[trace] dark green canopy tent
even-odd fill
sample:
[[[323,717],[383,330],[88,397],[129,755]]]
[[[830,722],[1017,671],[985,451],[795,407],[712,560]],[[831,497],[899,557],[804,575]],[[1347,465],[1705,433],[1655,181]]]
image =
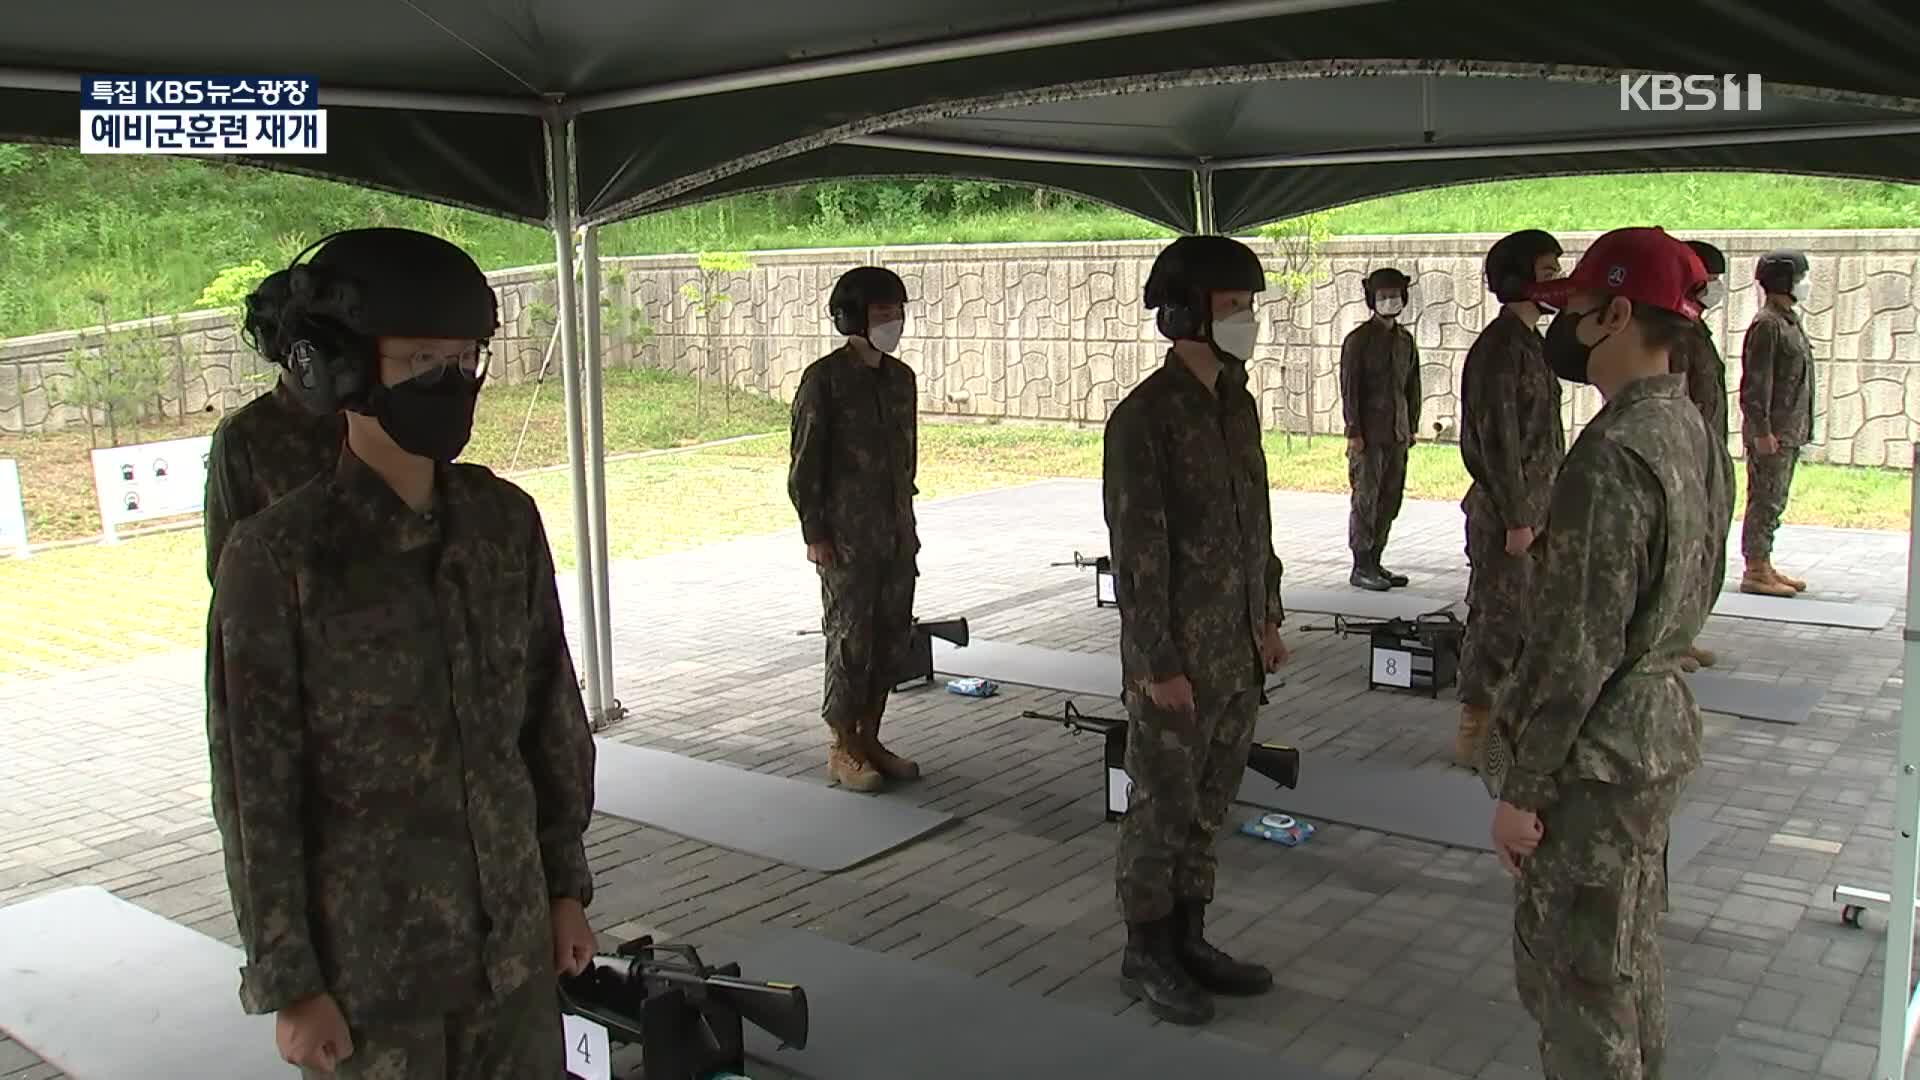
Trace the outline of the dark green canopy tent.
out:
[[[1503,177],[1669,169],[1760,170],[1920,181],[1920,6],[1909,0],[1807,0],[1790,6],[1741,0],[1640,0],[1546,5],[1428,0],[1024,0],[740,0],[724,5],[662,0],[334,0],[322,5],[233,0],[84,0],[15,5],[0,36],[0,140],[75,143],[83,75],[306,75],[318,80],[330,130],[326,156],[242,160],[547,224],[556,232],[577,525],[589,704],[599,717],[611,676],[597,358],[580,365],[571,237],[578,227],[751,190],[830,178],[918,175],[1022,182],[1076,193],[1185,231],[1225,231],[1387,193]],[[1621,75],[1760,75],[1760,108],[1669,111],[1630,109]]]

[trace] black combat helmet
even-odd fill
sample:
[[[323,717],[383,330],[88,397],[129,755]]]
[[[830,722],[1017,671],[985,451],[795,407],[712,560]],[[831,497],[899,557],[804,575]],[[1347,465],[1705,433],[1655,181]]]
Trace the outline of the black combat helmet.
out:
[[[1525,291],[1535,280],[1534,264],[1542,255],[1560,256],[1564,251],[1556,238],[1543,230],[1531,229],[1512,233],[1502,238],[1491,247],[1486,255],[1483,272],[1487,287],[1503,304],[1531,299]]]
[[[1265,273],[1257,255],[1242,242],[1225,236],[1183,236],[1164,249],[1154,261],[1144,288],[1144,307],[1158,312],[1156,322],[1161,333],[1171,339],[1200,339],[1212,321],[1208,293],[1232,291],[1263,292],[1266,284]]]
[[[1375,308],[1378,293],[1389,291],[1398,291],[1404,299],[1411,284],[1411,278],[1397,268],[1384,267],[1375,270],[1363,280],[1363,299],[1370,310]]]
[[[1777,249],[1763,255],[1757,260],[1753,277],[1768,294],[1790,294],[1794,286],[1810,272],[1810,265],[1807,257],[1802,251],[1791,249]]]
[[[863,336],[868,333],[868,310],[870,306],[886,304],[907,304],[908,296],[904,282],[895,272],[881,267],[865,266],[846,271],[836,283],[827,302],[836,332],[847,336]]]
[[[1712,275],[1724,275],[1727,271],[1727,263],[1725,255],[1719,248],[1705,241],[1693,240],[1686,242],[1700,260],[1708,273]]]

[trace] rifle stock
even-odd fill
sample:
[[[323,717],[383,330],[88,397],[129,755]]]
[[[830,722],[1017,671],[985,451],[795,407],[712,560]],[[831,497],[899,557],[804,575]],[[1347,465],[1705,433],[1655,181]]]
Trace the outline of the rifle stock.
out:
[[[806,1047],[809,1031],[809,1011],[804,989],[796,985],[757,981],[722,975],[711,975],[705,981],[706,989],[728,1005],[744,1019],[775,1036],[785,1046],[801,1049]]]
[[[930,637],[944,639],[957,647],[966,647],[971,639],[966,618],[955,619],[927,621],[916,620],[914,628]]]
[[[1249,750],[1247,767],[1283,787],[1292,789],[1297,787],[1300,765],[1300,754],[1296,748],[1274,744],[1254,743]]]

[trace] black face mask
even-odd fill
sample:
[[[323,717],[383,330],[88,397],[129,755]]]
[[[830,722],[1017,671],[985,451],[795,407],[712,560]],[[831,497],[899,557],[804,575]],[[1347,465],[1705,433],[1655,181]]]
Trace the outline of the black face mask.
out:
[[[1550,324],[1544,338],[1544,356],[1553,373],[1562,380],[1582,384],[1590,383],[1588,368],[1592,351],[1611,334],[1607,335],[1591,345],[1581,343],[1577,336],[1577,327],[1589,316],[1601,313],[1605,309],[1597,308],[1585,312],[1561,311]]]
[[[453,461],[469,442],[478,392],[483,381],[461,373],[449,371],[404,381],[392,386],[377,385],[369,394],[363,412],[377,420],[401,450],[442,463]]]

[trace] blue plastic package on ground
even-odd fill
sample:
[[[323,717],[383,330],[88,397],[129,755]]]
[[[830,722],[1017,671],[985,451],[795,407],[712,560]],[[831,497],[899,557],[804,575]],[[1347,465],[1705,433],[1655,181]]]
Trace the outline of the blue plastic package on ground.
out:
[[[960,695],[979,698],[991,697],[997,694],[999,687],[997,683],[983,678],[974,677],[950,681],[947,685],[948,691]]]
[[[1244,834],[1272,841],[1290,847],[1304,842],[1313,836],[1316,830],[1312,824],[1281,813],[1268,813],[1249,820],[1242,824],[1239,831]]]

